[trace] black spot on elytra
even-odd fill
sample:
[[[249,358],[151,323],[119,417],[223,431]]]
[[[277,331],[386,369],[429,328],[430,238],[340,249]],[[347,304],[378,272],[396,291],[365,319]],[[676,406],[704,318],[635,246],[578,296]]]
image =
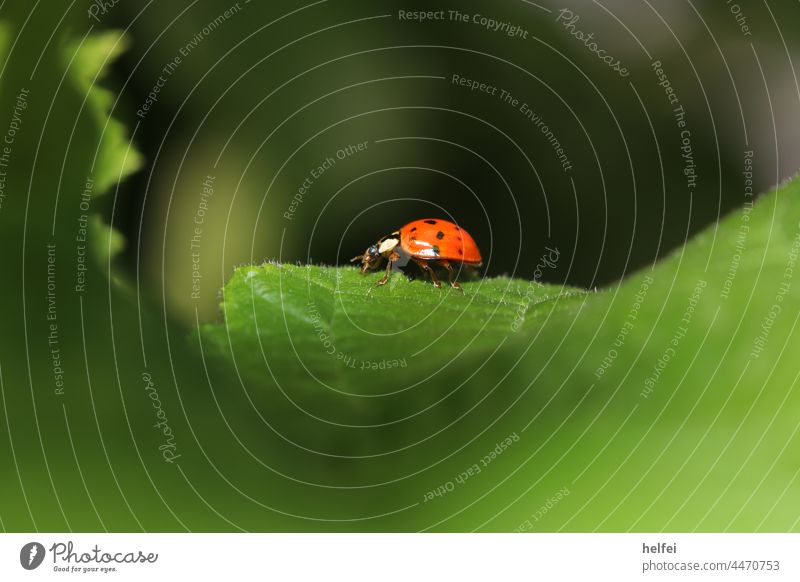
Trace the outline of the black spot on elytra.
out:
[[[436,235],[436,238],[440,240],[442,240],[444,237],[445,236],[443,232],[442,231],[438,231]]]
[[[461,230],[460,227],[456,226],[455,229],[456,231],[460,231]]]
[[[463,255],[463,251],[460,249],[458,249],[458,253],[461,255]]]
[[[434,254],[438,256],[440,254],[440,250],[438,245],[433,245],[432,248]]]
[[[427,224],[433,225],[437,224],[437,222],[436,220],[428,219],[423,221]]]
[[[417,227],[414,227],[410,229],[410,232],[415,232],[417,229]]]

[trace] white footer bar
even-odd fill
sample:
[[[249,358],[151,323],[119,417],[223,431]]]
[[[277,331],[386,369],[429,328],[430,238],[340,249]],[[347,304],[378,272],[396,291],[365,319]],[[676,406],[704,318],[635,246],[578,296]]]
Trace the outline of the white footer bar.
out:
[[[148,580],[225,579],[231,582],[238,580],[323,580],[327,582],[450,580],[461,582],[476,580],[721,580],[800,581],[800,534],[535,534],[0,534],[0,580]]]

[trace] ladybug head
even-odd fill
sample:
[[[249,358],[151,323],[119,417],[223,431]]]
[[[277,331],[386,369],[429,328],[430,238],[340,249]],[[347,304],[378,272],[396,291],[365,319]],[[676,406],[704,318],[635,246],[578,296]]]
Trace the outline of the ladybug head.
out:
[[[368,247],[364,253],[351,259],[351,262],[362,261],[361,272],[365,273],[371,270],[379,267],[384,258],[388,256],[392,253],[399,243],[399,237],[394,233],[381,239],[376,243]]]
[[[382,256],[379,250],[378,244],[376,243],[367,248],[363,255],[357,256],[350,260],[352,262],[361,261],[361,272],[365,273],[370,270],[378,267],[380,262],[381,262]]]

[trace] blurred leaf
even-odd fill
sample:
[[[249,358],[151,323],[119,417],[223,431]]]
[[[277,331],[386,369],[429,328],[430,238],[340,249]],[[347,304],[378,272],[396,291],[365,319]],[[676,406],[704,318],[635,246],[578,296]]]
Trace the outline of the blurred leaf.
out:
[[[126,126],[111,116],[116,97],[113,93],[99,84],[113,61],[127,48],[128,42],[120,31],[104,31],[85,38],[82,42],[74,41],[64,49],[65,67],[71,58],[70,74],[80,93],[85,95],[86,105],[100,133],[97,149],[97,155],[92,172],[94,183],[92,197],[104,194],[113,186],[142,167],[144,159],[131,143]],[[91,220],[91,242],[97,262],[106,272],[110,259],[124,248],[124,236],[109,225],[105,224],[100,216],[94,215]]]
[[[106,224],[101,217],[97,215],[93,215],[89,221],[89,239],[92,244],[94,254],[97,259],[99,264],[103,267],[107,267],[109,260],[115,256],[125,248],[126,242],[124,237],[120,232]]]
[[[98,149],[98,156],[94,168],[95,186],[94,195],[105,193],[110,187],[142,167],[143,158],[131,145],[125,125],[111,117],[116,98],[113,93],[99,84],[111,64],[127,47],[128,43],[120,31],[105,31],[88,37],[82,42],[74,41],[65,47],[64,53],[65,65],[72,59],[70,70],[71,76],[81,94],[86,95],[86,105],[102,132]]]

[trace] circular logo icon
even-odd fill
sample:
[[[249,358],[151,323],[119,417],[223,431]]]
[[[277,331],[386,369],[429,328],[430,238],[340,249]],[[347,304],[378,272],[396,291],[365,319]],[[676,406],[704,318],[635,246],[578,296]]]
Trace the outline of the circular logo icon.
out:
[[[30,542],[23,546],[20,552],[20,562],[23,568],[27,570],[33,570],[40,566],[44,559],[46,554],[44,546],[37,542]]]

